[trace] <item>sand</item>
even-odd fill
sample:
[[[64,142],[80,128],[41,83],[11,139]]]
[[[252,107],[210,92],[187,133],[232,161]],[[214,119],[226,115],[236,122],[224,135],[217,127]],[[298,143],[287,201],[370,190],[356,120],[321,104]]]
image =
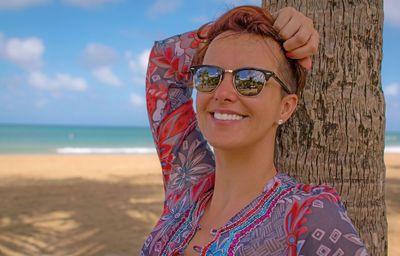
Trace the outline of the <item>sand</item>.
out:
[[[89,255],[113,256],[138,255],[144,241],[157,220],[162,210],[163,194],[162,179],[156,155],[144,156],[89,155],[85,156],[45,155],[7,156],[0,154],[0,255],[12,256],[27,255]],[[385,159],[387,170],[387,210],[389,226],[389,256],[400,255],[400,164],[400,155],[386,154]]]
[[[388,229],[388,238],[389,256],[395,256],[400,255],[400,154],[385,154],[386,176],[386,205],[387,209]]]

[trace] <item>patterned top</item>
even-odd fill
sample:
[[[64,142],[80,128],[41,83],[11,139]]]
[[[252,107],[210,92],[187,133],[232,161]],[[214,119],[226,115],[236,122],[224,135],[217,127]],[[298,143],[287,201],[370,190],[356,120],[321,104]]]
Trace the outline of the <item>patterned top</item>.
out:
[[[165,193],[164,208],[161,217],[142,248],[141,255],[181,255],[199,227],[198,223],[213,192],[215,166],[213,153],[199,130],[191,99],[192,89],[188,71],[199,43],[195,32],[190,32],[156,42],[151,52],[146,81],[147,105],[150,123],[162,168]],[[334,256],[349,255],[369,255],[349,219],[337,193],[334,189],[324,186],[313,186],[300,184],[293,179],[280,172],[275,177],[268,181],[262,193],[228,221],[225,226],[211,231],[214,238],[209,244],[195,248],[199,255],[268,255],[272,256],[293,255],[330,255]]]

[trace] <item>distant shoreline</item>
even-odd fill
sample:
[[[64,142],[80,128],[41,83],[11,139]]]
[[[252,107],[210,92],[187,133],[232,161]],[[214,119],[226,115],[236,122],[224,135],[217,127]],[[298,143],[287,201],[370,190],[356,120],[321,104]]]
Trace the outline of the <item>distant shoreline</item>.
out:
[[[103,155],[107,154],[116,155],[120,154],[127,155],[155,155],[156,151],[154,141],[150,127],[128,126],[106,126],[62,125],[29,125],[7,124],[0,124],[0,155],[27,155],[31,154],[40,155],[95,155],[99,154]],[[385,153],[389,153],[400,154],[400,132],[392,132],[386,131],[385,138]]]

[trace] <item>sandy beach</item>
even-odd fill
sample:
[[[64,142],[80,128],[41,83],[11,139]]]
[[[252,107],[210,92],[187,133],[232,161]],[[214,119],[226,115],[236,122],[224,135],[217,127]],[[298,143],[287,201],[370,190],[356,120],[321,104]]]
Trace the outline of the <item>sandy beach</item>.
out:
[[[57,155],[26,155],[22,156],[0,155],[0,255],[12,256],[33,255],[69,255],[73,256],[84,255],[100,255],[113,256],[138,255],[142,244],[160,215],[162,208],[163,194],[162,181],[158,160],[155,155],[141,156],[123,155],[83,155],[79,156]],[[384,154],[387,171],[386,196],[389,227],[389,256],[400,255],[400,193],[400,154]]]

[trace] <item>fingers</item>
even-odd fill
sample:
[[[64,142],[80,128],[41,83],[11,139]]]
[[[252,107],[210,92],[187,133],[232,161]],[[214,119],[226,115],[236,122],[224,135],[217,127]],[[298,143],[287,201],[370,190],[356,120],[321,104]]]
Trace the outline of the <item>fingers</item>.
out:
[[[271,14],[274,19],[275,20],[276,20],[279,14],[279,10],[275,12],[271,12]]]
[[[280,34],[283,39],[286,40],[282,47],[284,47],[286,51],[291,51],[304,45],[307,44],[311,37],[314,31],[312,23],[304,23],[299,26],[298,28],[298,24],[291,24],[293,20],[293,19],[281,30]]]
[[[295,38],[296,36],[286,41],[283,45],[284,47],[288,52],[287,56],[293,59],[300,59],[311,56],[317,53],[318,50],[319,36],[318,32],[314,31],[311,35],[307,42],[299,47],[292,49],[297,45],[301,45],[296,42],[290,42],[290,40],[300,40]],[[288,44],[289,46],[285,45]],[[302,40],[304,39],[299,39]]]
[[[313,21],[292,7],[285,7],[275,14],[277,16],[273,26],[279,33],[282,39],[286,40],[283,45],[284,48],[287,52],[287,57],[298,60],[301,65],[307,69],[311,68],[311,60],[307,58],[315,54],[318,50],[319,36],[318,32],[314,28]]]
[[[305,57],[307,58],[298,59],[297,62],[307,70],[311,70],[312,66],[312,61],[310,57]]]
[[[294,12],[298,12],[292,7],[287,7],[280,10],[276,13],[274,13],[275,19],[273,26],[276,30],[280,32],[286,25],[291,19],[294,14]]]
[[[311,34],[314,30],[313,21],[299,12],[296,11],[296,12],[289,20],[279,31],[280,36],[285,40],[291,39],[291,38],[296,36],[296,39],[300,39],[300,44],[304,44],[307,39],[311,36]]]

